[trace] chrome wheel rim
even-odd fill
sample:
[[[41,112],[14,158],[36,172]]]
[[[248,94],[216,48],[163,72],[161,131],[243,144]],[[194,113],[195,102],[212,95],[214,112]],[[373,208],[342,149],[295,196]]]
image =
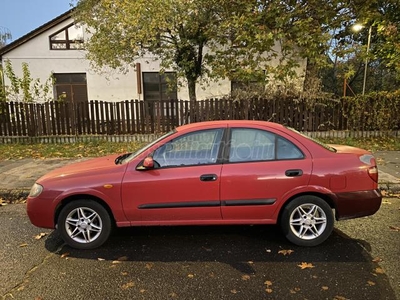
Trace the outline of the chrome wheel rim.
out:
[[[325,213],[322,208],[317,205],[311,203],[307,203],[301,205],[294,209],[290,216],[290,227],[295,236],[303,240],[311,240],[319,237],[325,231],[327,224],[327,217]]]
[[[80,207],[73,210],[68,214],[66,219],[65,224],[66,231],[70,238],[76,242],[81,243],[89,243],[95,241],[100,235],[102,231],[102,221],[100,216],[97,212],[90,208],[84,207]]]

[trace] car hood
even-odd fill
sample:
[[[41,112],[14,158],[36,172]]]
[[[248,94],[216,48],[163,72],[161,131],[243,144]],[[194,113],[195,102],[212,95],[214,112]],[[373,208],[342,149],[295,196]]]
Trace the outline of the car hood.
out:
[[[40,178],[37,182],[41,182],[49,180],[49,179],[54,180],[60,179],[64,180],[68,178],[79,176],[88,176],[107,172],[107,169],[110,169],[118,167],[122,168],[126,168],[126,165],[116,165],[115,160],[119,155],[116,154],[114,155],[91,159],[84,161],[70,164],[57,169],[51,171]]]
[[[359,148],[354,147],[345,145],[339,145],[329,144],[329,146],[334,148],[335,150],[336,148],[337,153],[348,153],[361,155],[366,154],[370,154],[370,152],[366,150]]]

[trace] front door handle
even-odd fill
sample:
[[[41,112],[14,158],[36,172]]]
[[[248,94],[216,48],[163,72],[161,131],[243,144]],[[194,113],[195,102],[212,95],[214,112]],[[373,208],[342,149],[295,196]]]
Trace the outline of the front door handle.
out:
[[[290,169],[285,171],[285,175],[288,177],[296,177],[301,176],[303,175],[303,171],[300,169]]]
[[[200,178],[201,181],[216,181],[218,177],[216,174],[203,174],[205,175],[201,175]]]

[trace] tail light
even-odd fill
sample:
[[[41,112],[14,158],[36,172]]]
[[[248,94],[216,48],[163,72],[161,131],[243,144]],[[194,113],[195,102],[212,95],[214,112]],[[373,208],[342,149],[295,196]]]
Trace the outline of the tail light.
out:
[[[378,182],[378,170],[376,166],[372,167],[371,166],[368,170],[368,174],[373,181]]]
[[[368,174],[373,181],[378,182],[378,170],[374,156],[370,154],[365,154],[359,157],[360,161],[364,163],[365,164],[369,165],[368,172]]]

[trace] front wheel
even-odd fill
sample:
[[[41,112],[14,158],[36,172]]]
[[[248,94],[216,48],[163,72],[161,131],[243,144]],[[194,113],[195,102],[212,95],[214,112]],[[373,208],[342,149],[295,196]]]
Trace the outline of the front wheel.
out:
[[[322,199],[316,196],[309,195],[307,196],[300,196],[289,203],[284,209],[281,219],[281,227],[287,239],[294,244],[301,246],[317,246],[326,240],[330,235],[334,226],[334,217],[331,207]]]
[[[58,229],[64,241],[73,248],[82,249],[92,249],[101,246],[108,238],[111,232],[112,225],[110,216],[106,209],[100,204],[92,200],[77,200],[69,203],[62,209],[58,218]]]

